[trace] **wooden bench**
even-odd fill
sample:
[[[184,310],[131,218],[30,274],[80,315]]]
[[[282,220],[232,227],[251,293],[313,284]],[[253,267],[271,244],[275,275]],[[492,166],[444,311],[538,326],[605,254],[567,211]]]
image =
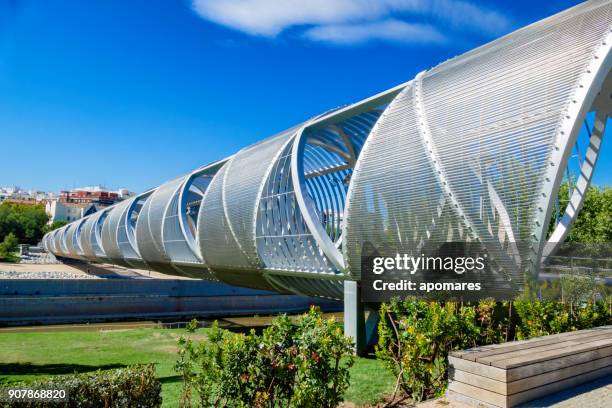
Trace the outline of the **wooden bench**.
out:
[[[612,325],[597,328],[535,338],[523,341],[517,341],[452,352],[449,356],[449,385],[447,395],[449,399],[458,400],[473,406],[496,407],[513,407],[524,402],[539,398],[598,378],[612,374]]]

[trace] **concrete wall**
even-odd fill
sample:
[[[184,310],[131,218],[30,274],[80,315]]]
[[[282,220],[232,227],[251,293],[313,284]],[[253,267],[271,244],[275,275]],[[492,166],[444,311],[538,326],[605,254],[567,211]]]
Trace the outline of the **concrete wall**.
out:
[[[269,314],[285,312],[298,312],[307,310],[310,304],[317,304],[327,311],[342,311],[342,303],[293,295],[281,295],[269,292],[251,289],[238,288],[215,282],[183,280],[121,280],[87,279],[85,280],[0,280],[0,325],[96,321],[131,319],[211,317],[233,315]]]

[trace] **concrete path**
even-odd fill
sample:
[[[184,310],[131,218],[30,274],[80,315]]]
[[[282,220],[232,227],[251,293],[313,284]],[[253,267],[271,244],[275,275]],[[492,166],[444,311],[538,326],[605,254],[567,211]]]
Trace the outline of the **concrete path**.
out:
[[[543,407],[566,408],[608,408],[612,407],[612,376],[608,376],[552,395],[520,405],[521,408],[538,408]]]
[[[67,264],[61,263],[39,264],[15,263],[6,263],[0,262],[0,279],[79,279],[114,278],[137,279],[181,279],[179,280],[190,279],[185,277],[162,274],[157,272],[137,269],[131,269],[105,264]]]

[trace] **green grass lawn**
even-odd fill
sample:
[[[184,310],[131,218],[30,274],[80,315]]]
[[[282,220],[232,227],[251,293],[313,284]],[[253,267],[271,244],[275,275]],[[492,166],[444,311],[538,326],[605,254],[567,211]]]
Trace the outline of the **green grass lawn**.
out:
[[[116,368],[139,363],[155,363],[158,376],[162,384],[163,407],[177,407],[181,383],[173,368],[176,357],[176,339],[187,332],[177,329],[165,329],[141,328],[120,330],[15,333],[0,333],[0,385],[47,376]],[[384,395],[392,391],[394,380],[380,362],[374,359],[358,358],[351,371],[351,386],[345,396],[347,400],[358,404],[373,403],[381,400]],[[205,335],[206,329],[201,329],[191,336],[197,337]]]

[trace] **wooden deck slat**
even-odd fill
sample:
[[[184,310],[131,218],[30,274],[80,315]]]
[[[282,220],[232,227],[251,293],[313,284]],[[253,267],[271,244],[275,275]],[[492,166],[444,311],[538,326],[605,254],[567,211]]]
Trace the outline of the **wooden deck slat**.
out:
[[[464,350],[453,351],[452,354],[456,357],[461,357],[464,355],[475,355],[478,353],[485,353],[496,352],[500,349],[521,349],[527,347],[533,347],[537,343],[546,344],[557,341],[562,341],[567,337],[596,335],[602,332],[612,331],[612,326],[603,326],[594,328],[569,332],[541,336],[523,340],[518,340],[502,343],[476,347]]]
[[[449,370],[449,381],[452,382],[457,381],[466,384],[481,388],[503,395],[507,395],[508,392],[507,387],[508,384],[504,381],[495,380],[484,376],[457,369]]]
[[[604,332],[608,332],[612,334],[612,326],[604,326],[597,328],[550,335],[524,340],[484,346],[477,347],[465,350],[454,351],[449,354],[455,357],[467,359],[471,361],[475,361],[479,358],[519,350],[546,345],[568,340],[567,338],[581,338],[600,335]]]
[[[504,392],[508,395],[526,391],[530,389],[535,388],[554,382],[600,369],[608,366],[612,366],[612,356],[608,356],[603,358],[589,361],[564,368],[525,378],[507,383],[507,390]]]
[[[536,347],[508,352],[480,358],[477,359],[476,362],[488,365],[494,365],[499,362],[525,356],[525,358],[533,354],[537,354],[554,350],[561,350],[568,347],[577,346],[582,344],[574,341],[567,341],[559,343],[554,343]]]
[[[507,370],[518,367],[543,362],[548,360],[553,361],[558,358],[571,355],[594,350],[605,347],[612,346],[612,338],[605,339],[599,340],[565,348],[560,350],[553,350],[547,351],[533,355],[531,354],[494,362],[490,365]]]
[[[456,381],[452,381],[454,382],[449,383],[448,389],[455,392],[466,395],[473,396],[477,396],[477,399],[494,405],[499,407],[506,408],[507,406],[507,401],[508,397],[504,395],[500,394],[481,388],[471,385],[463,383]]]
[[[547,361],[514,368],[510,370],[506,370],[507,381],[514,381],[557,370],[570,366],[607,357],[612,355],[612,346],[570,355],[552,360]]]
[[[533,355],[552,350],[557,350],[561,353],[565,349],[569,347],[577,346],[582,344],[586,344],[600,340],[607,339],[612,339],[612,332],[584,338],[572,337],[563,342],[555,343],[529,348],[497,354],[490,356],[479,358],[476,361],[481,363],[490,365],[497,362],[523,356],[527,357]],[[551,358],[555,358],[554,354],[549,357]]]
[[[465,356],[475,356],[479,353],[484,353],[495,352],[499,349],[511,348],[515,348],[519,349],[523,347],[528,346],[533,343],[542,342],[548,343],[554,341],[559,338],[565,337],[577,334],[593,332],[596,330],[593,329],[561,333],[536,337],[524,340],[518,340],[502,343],[476,347],[468,349],[450,352],[455,357],[463,358]],[[612,326],[608,327],[612,328]]]
[[[449,381],[456,381],[494,392],[503,395],[510,395],[522,392],[548,384],[610,366],[612,366],[612,356],[608,356],[603,358],[567,367],[562,369],[549,372],[507,383],[503,381],[496,380],[476,374],[454,368],[449,371]]]
[[[542,397],[572,387],[612,374],[612,366],[608,366],[606,367],[588,372],[581,375],[575,376],[559,381],[547,384],[538,388],[534,388],[524,392],[508,396],[508,406],[515,406],[521,403]]]
[[[500,381],[507,382],[507,371],[503,369],[478,363],[463,359],[449,356],[449,366],[453,368],[475,374],[495,380]]]

